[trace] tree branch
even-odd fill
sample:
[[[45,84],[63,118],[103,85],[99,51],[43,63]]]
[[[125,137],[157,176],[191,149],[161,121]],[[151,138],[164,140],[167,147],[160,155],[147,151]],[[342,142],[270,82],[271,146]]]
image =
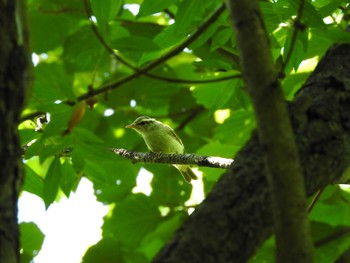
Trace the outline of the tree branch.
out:
[[[184,164],[200,166],[216,168],[228,169],[233,164],[234,160],[220,157],[210,156],[200,156],[193,154],[167,154],[155,153],[151,152],[147,153],[131,151],[125,149],[111,148],[110,150],[119,155],[126,158],[130,159],[134,163],[151,163],[174,164]]]

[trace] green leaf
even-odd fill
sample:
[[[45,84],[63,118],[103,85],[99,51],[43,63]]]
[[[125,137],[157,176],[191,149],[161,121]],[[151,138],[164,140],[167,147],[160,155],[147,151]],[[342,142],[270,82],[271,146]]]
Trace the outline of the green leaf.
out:
[[[302,32],[298,32],[296,40],[293,47],[292,53],[290,59],[289,69],[292,66],[296,72],[301,62],[305,59],[305,55],[307,51],[308,43],[308,30],[306,30]],[[284,49],[283,57],[285,61],[287,54],[290,52],[294,31],[289,30],[288,33],[287,39],[284,48]]]
[[[22,146],[28,144],[28,143],[33,141],[34,139],[38,139],[38,138],[40,135],[41,134],[33,129],[21,129],[20,131],[19,129],[19,133],[21,144]]]
[[[350,209],[349,205],[344,203],[345,202],[338,202],[337,204],[333,204],[329,205],[324,203],[317,203],[315,207],[309,216],[311,220],[328,224],[332,226],[350,226]],[[331,215],[333,216],[328,216]]]
[[[272,236],[263,243],[259,250],[248,262],[249,263],[266,263],[275,262],[276,247],[275,244],[275,238],[276,237]]]
[[[175,27],[175,33],[178,35],[183,35],[189,33],[192,29],[194,25],[194,20],[201,12],[202,7],[204,2],[206,1],[200,0],[187,0],[181,2],[178,9],[175,20],[176,20]]]
[[[207,144],[206,144],[199,149],[198,149],[196,153],[199,155],[213,156],[217,156],[225,158],[233,158],[233,157],[237,152],[240,148],[239,146],[234,146],[220,143],[221,142],[216,142],[211,142]]]
[[[48,124],[46,126],[44,130],[43,138],[46,138],[56,136],[62,136],[63,131],[67,128],[68,122],[74,110],[74,108],[62,103],[58,104],[52,104],[51,108],[47,108],[44,110],[50,114],[50,120]]]
[[[105,237],[96,244],[90,247],[86,253],[83,258],[82,263],[94,263],[98,262],[109,263],[126,263],[126,261],[124,257],[124,253],[120,244],[115,239],[111,238]]]
[[[189,216],[184,212],[178,212],[169,218],[158,225],[156,229],[145,237],[142,242],[141,246],[139,250],[143,252],[147,257],[148,260],[152,260],[153,258],[170,238],[172,237],[175,232],[183,223]]]
[[[44,235],[41,231],[37,226],[37,225],[31,222],[27,223],[23,222],[19,224],[20,232],[21,255],[21,263],[28,263],[33,262],[32,259],[37,255],[41,248],[44,240]]]
[[[139,11],[137,15],[137,18],[144,16],[146,16],[159,12],[163,11],[166,8],[174,4],[178,0],[144,0],[141,5]]]
[[[192,185],[185,183],[183,178],[176,168],[171,166],[148,165],[145,167],[155,175],[151,183],[152,188],[153,190],[151,195],[157,202],[160,205],[168,207],[172,207],[183,206],[185,201],[189,199],[192,189]]]
[[[28,17],[30,30],[31,51],[40,54],[49,51],[62,45],[64,40],[74,27],[78,20],[72,19],[69,15],[62,13],[50,13],[40,12],[33,9],[29,9]]]
[[[45,141],[46,140],[40,139],[38,140],[37,140],[28,147],[25,152],[24,158],[25,160],[29,160],[31,158],[35,156],[38,156],[42,150],[42,147],[44,147]]]
[[[303,22],[307,24],[308,26],[317,27],[321,28],[322,27],[325,25],[322,18],[316,9],[313,4],[308,1],[304,1],[304,6],[303,10],[302,17]],[[296,13],[299,7],[299,3],[298,1],[288,0],[289,3]]]
[[[346,2],[344,1],[342,1],[332,0],[330,3],[324,6],[318,10],[319,15],[323,18],[328,17],[326,16],[331,16],[339,7],[342,2]]]
[[[113,235],[124,244],[131,247],[134,247],[140,244],[142,240],[147,234],[151,233],[162,220],[157,204],[149,198],[141,194],[136,194],[129,197],[116,205],[110,218],[106,219],[103,228],[103,232],[110,235]]]
[[[43,180],[35,171],[25,164],[23,165],[25,173],[25,174],[23,186],[23,190],[29,192],[38,196],[41,197],[43,196]]]
[[[74,33],[67,38],[64,44],[63,60],[65,65],[69,71],[80,72],[92,70],[96,69],[97,64],[103,65],[105,62],[108,66],[108,62],[110,58],[106,50],[103,48],[101,44],[93,33],[90,26],[83,26]]]
[[[100,202],[109,203],[116,202],[122,200],[130,194],[132,190],[136,185],[136,177],[138,173],[139,167],[133,164],[127,160],[119,161],[117,159],[113,162],[109,162],[105,161],[95,162],[92,160],[87,160],[84,167],[84,173],[94,184],[95,193],[97,198]]]
[[[233,94],[236,87],[241,82],[233,78],[233,80],[219,82],[214,85],[210,84],[205,84],[196,86],[192,91],[192,93],[197,102],[198,103],[204,106],[212,112],[216,110],[221,108],[230,98]]]
[[[111,44],[112,47],[120,51],[135,51],[142,52],[159,50],[161,48],[151,40],[144,37],[138,36],[129,36],[127,37],[122,37],[114,39]]]
[[[304,82],[309,75],[308,73],[294,73],[296,74],[291,74],[286,77],[283,81],[283,88],[285,95],[286,93],[287,99],[288,99],[292,100],[295,94],[301,87]]]
[[[62,165],[61,170],[62,168],[62,174],[60,183],[60,187],[68,199],[73,188],[76,184],[78,179],[75,171],[72,165],[66,160]]]
[[[123,4],[123,0],[102,0],[104,1],[96,0],[90,0],[92,10],[93,14],[96,18],[98,23],[102,26],[105,26],[109,21],[113,20],[119,11]]]
[[[130,34],[128,30],[123,27],[120,23],[114,22],[110,22],[108,26],[108,35],[107,35],[110,40],[110,41],[114,41],[116,39],[130,36]]]
[[[350,237],[347,232],[347,228],[342,228],[336,227],[338,228],[331,227],[327,224],[312,222],[311,228],[313,233],[313,238],[316,244],[321,241],[327,241],[320,243],[323,245],[318,245],[315,251],[314,258],[315,262],[325,263],[332,262],[336,262],[339,256],[343,254],[349,248],[350,244]]]
[[[225,120],[225,122],[217,128],[214,138],[225,144],[231,144],[237,146],[243,146],[250,137],[252,131],[256,126],[253,112],[250,110],[242,110],[233,112],[229,118]]]
[[[194,66],[196,67],[198,71],[209,71],[213,72],[220,71],[228,71],[232,70],[232,66],[231,64],[226,62],[226,61],[211,59],[206,59],[206,60],[195,62],[193,62]]]
[[[52,204],[56,197],[58,192],[59,186],[60,181],[62,176],[60,158],[55,156],[45,177],[43,191],[43,198],[45,203],[46,209]]]
[[[193,50],[207,43],[209,39],[210,38],[211,38],[218,29],[220,27],[220,23],[216,23],[218,22],[211,24],[195,41],[190,44],[189,49]],[[231,34],[233,30],[231,28]],[[222,44],[224,44],[223,42]]]
[[[211,46],[211,51],[212,51],[221,47],[224,46],[227,41],[232,37],[233,37],[233,31],[231,27],[226,27],[216,32],[213,38],[213,40]]]
[[[153,41],[160,47],[163,49],[161,50],[160,50],[152,52],[147,52],[143,54],[139,61],[139,66],[142,65],[159,57],[166,51],[171,47],[179,43],[183,40],[183,38],[179,38],[175,33],[175,24],[168,26],[158,34],[154,37]]]
[[[77,99],[73,91],[73,76],[66,71],[63,66],[56,63],[50,63],[52,64],[44,63],[40,63],[35,69],[35,76],[36,76],[33,89],[33,93],[31,99],[34,103],[38,104],[42,104],[46,102],[53,102],[59,100],[66,100],[66,99],[74,101]]]

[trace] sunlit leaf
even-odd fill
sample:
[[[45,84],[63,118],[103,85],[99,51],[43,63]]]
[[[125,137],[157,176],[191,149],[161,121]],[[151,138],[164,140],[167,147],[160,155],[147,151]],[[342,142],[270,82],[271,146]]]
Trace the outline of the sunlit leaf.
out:
[[[137,17],[140,17],[149,15],[162,11],[166,8],[175,3],[177,1],[175,0],[144,0],[141,5],[139,11],[137,15]]]
[[[99,24],[103,26],[106,24],[115,17],[117,13],[123,5],[123,1],[119,0],[106,0],[102,1],[96,0],[90,0],[92,10],[93,14],[96,18]]]
[[[133,247],[138,245],[146,235],[153,231],[162,220],[160,213],[156,204],[153,200],[141,194],[135,194],[121,202],[115,207],[112,217],[106,220],[103,229],[105,233],[107,232],[114,233],[115,237],[124,244]]]
[[[60,183],[60,187],[66,196],[69,197],[71,192],[76,184],[78,179],[75,171],[72,165],[67,161],[65,161],[62,165],[61,170],[62,168],[62,174]]]
[[[55,199],[58,192],[60,180],[62,175],[61,171],[61,167],[60,158],[56,156],[53,160],[45,177],[43,191],[43,197],[45,204],[46,208],[47,208],[52,204]]]
[[[197,86],[192,92],[197,102],[201,104],[212,111],[219,109],[228,101],[234,92],[235,88],[238,83],[237,80],[230,80],[217,83],[215,86],[208,84]]]
[[[126,262],[122,248],[119,243],[115,239],[109,238],[104,238],[101,240],[96,244],[90,247],[84,256],[82,262],[85,263],[93,263],[97,262],[110,263],[122,263]]]
[[[24,165],[24,171],[25,173],[23,186],[23,190],[29,192],[38,196],[41,197],[43,196],[43,178],[36,174],[35,171],[28,166],[26,165]]]
[[[151,185],[153,190],[152,192],[152,196],[160,205],[170,207],[174,207],[183,205],[185,201],[189,199],[191,192],[192,186],[186,183],[181,175],[175,167],[167,166],[148,165],[147,169],[151,171],[154,175]]]
[[[222,143],[235,145],[240,146],[244,145],[250,137],[252,131],[255,127],[255,119],[252,111],[245,111],[241,110],[243,111],[238,111],[231,114],[231,115],[222,125],[218,127],[214,138],[218,139]]]
[[[21,255],[21,262],[24,263],[28,263],[33,262],[32,259],[37,255],[40,250],[44,240],[44,235],[38,227],[37,225],[32,222],[23,222],[19,224],[20,232]]]

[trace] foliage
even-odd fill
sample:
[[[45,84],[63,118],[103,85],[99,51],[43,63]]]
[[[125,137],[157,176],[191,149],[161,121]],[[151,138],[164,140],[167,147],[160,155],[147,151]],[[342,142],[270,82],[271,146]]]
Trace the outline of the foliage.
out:
[[[106,150],[110,147],[146,151],[146,147],[139,136],[123,128],[141,114],[155,117],[173,126],[186,145],[186,151],[206,155],[218,155],[231,158],[245,144],[255,126],[251,105],[242,82],[234,35],[225,10],[215,19],[209,19],[222,1],[198,0],[175,1],[135,0],[84,1],[76,0],[27,0],[28,14],[34,62],[34,81],[20,127],[20,132],[24,153],[26,177],[23,190],[36,194],[43,199],[47,207],[62,196],[61,192],[68,197],[71,191],[75,190],[82,175],[92,181],[98,201],[111,205],[111,212],[105,219],[103,229],[103,239],[87,251],[83,262],[100,262],[103,254],[103,262],[149,262],[187,217],[192,206],[185,205],[191,194],[192,186],[185,183],[174,168],[163,165],[144,165],[134,164]],[[308,59],[320,57],[333,42],[350,42],[350,34],[343,32],[346,22],[343,18],[344,13],[349,12],[347,1],[329,0],[305,1],[302,17],[297,16],[299,24],[294,23],[299,7],[294,0],[260,1],[271,43],[272,51],[277,66],[285,76],[282,82],[286,97],[291,99],[308,75],[311,68],[302,67],[302,62]],[[316,240],[348,226],[349,218],[347,192],[334,186],[311,215]],[[339,238],[317,249],[317,258],[327,253],[330,262],[350,244],[347,238]],[[133,192],[139,172],[142,167],[153,173],[152,191],[149,195]],[[205,194],[209,192],[215,182],[224,171],[200,167]],[[262,248],[258,255],[271,255],[271,243]],[[328,217],[329,211],[345,211],[333,218]],[[34,229],[23,226],[22,231],[24,237]],[[41,249],[39,245],[27,252]],[[132,12],[134,7],[139,7],[139,12]],[[345,197],[336,199],[336,195]]]

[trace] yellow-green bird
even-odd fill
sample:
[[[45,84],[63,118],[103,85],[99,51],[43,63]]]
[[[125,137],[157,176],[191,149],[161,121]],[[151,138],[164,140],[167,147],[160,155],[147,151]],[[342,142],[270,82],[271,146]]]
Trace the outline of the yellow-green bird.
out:
[[[170,154],[174,153],[179,154],[184,154],[184,146],[181,140],[177,135],[173,129],[169,126],[153,118],[145,116],[141,116],[136,119],[132,124],[126,126],[126,128],[132,128],[142,136],[149,150],[155,153],[161,153]],[[197,177],[188,165],[174,165],[179,171],[187,182],[190,183],[192,179],[198,179]]]

